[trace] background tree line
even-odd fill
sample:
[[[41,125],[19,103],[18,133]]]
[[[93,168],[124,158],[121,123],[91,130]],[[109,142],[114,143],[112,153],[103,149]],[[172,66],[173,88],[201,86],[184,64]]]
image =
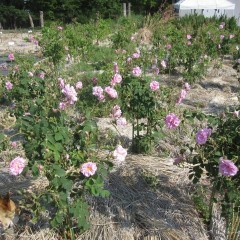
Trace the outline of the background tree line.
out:
[[[0,28],[1,26],[5,29],[12,28],[20,28],[29,27],[29,18],[28,13],[30,13],[33,19],[35,26],[39,26],[39,11],[43,11],[45,21],[60,21],[65,23],[69,23],[75,21],[82,23],[86,23],[91,19],[98,17],[105,18],[116,18],[122,15],[122,2],[131,3],[132,8],[131,9],[133,14],[140,14],[153,13],[159,10],[165,3],[170,2],[171,4],[171,0],[133,0],[129,1],[125,0],[65,0],[1,0],[0,5]]]

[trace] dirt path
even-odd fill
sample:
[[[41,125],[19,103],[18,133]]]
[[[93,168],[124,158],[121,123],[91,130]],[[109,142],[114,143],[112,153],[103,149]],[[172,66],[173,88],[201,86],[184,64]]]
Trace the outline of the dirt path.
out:
[[[34,36],[36,36],[40,34],[38,33],[27,33],[29,32],[23,33],[9,33],[4,31],[3,30],[1,35],[0,33],[0,53],[3,55],[5,55],[11,52],[12,53],[19,53],[23,54],[32,53],[38,52],[40,48],[33,42],[28,41]]]

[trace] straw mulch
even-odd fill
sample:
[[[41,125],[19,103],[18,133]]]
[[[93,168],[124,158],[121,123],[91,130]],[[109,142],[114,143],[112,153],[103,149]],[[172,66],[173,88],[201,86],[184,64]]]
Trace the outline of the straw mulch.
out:
[[[179,168],[172,165],[171,159],[162,159],[158,157],[154,157],[139,155],[129,155],[125,164],[113,170],[106,182],[106,187],[112,192],[109,198],[86,197],[91,207],[91,219],[92,225],[91,229],[79,236],[78,240],[129,240],[133,239],[154,240],[161,239],[190,240],[204,240],[209,238],[205,227],[198,215],[196,211],[189,195],[190,184],[187,176],[188,168]],[[14,193],[17,189],[40,188],[47,181],[43,178],[31,182],[31,179],[17,178],[10,177],[6,172],[1,172],[0,191],[2,193],[9,189]],[[10,239],[63,239],[54,232],[43,225],[38,229],[32,229],[28,227],[20,233],[16,233],[19,229],[16,223],[15,234],[9,235]],[[156,184],[152,188],[146,180],[147,173],[151,173],[154,177]],[[15,193],[14,199],[19,199]]]

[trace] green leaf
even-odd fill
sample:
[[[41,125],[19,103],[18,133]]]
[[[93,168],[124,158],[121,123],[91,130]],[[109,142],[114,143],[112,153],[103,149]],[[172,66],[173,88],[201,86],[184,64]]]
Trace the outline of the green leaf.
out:
[[[33,165],[32,168],[32,172],[33,176],[38,176],[39,174],[39,170],[37,166],[35,165]]]
[[[60,177],[64,177],[66,174],[65,170],[61,168],[62,167],[58,165],[54,165],[51,167],[55,170],[55,174],[59,176]]]
[[[73,185],[73,181],[72,180],[64,179],[66,178],[62,179],[61,178],[62,186],[62,187],[68,191],[70,191]]]
[[[58,133],[55,134],[55,140],[58,141],[62,140],[63,139],[63,135],[62,134],[58,132]]]
[[[107,190],[102,190],[100,194],[101,194],[102,197],[109,197],[110,196],[110,192]]]
[[[5,137],[3,133],[0,133],[0,141],[4,140]]]
[[[54,158],[57,162],[60,158],[60,155],[58,151],[54,151]]]

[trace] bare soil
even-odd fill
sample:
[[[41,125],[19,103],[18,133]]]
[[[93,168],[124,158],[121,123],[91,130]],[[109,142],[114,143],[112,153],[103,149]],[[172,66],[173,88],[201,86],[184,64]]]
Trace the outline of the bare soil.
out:
[[[34,44],[34,43],[29,41],[30,38],[34,36],[36,37],[36,36],[40,34],[38,32],[28,33],[27,31],[22,33],[17,32],[13,33],[7,33],[9,32],[3,30],[2,33],[1,35],[0,33],[0,50],[1,54],[16,53],[24,54],[31,53],[35,53],[39,51],[39,47]]]

